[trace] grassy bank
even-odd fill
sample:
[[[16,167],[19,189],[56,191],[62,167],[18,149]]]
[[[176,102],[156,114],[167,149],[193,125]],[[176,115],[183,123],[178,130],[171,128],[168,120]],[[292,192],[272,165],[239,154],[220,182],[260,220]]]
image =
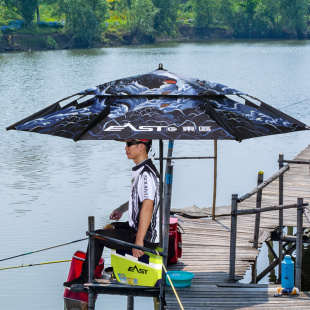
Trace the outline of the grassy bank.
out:
[[[215,28],[204,32],[196,33],[194,28],[190,25],[184,25],[179,26],[177,35],[173,37],[163,36],[156,38],[154,36],[142,35],[137,35],[133,37],[129,37],[125,32],[115,30],[103,32],[100,40],[94,41],[91,46],[83,46],[72,36],[62,29],[58,29],[52,30],[47,28],[43,29],[35,26],[25,29],[25,28],[3,34],[0,38],[0,51],[3,52],[19,51],[40,50],[63,49],[93,47],[115,46],[119,45],[136,44],[150,44],[156,41],[181,40],[186,40],[202,38],[211,38],[224,39],[233,38],[233,33],[230,29]]]

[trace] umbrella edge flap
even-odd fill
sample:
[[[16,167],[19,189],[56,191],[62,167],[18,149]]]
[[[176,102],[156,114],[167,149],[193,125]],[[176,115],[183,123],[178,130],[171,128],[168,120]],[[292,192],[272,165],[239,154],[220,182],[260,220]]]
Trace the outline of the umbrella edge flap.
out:
[[[21,124],[37,119],[58,111],[61,110],[61,107],[58,102],[55,103],[31,115],[7,127],[6,130],[16,130],[16,127]]]
[[[263,102],[262,101],[260,107],[262,111],[269,113],[281,118],[290,122],[306,129],[307,130],[309,130],[310,128],[305,123],[301,122],[294,118],[279,110]]]

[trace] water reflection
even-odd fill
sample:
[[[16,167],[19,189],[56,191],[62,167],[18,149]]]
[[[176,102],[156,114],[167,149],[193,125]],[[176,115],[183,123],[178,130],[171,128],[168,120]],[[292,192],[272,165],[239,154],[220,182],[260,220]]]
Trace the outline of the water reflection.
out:
[[[269,282],[272,283],[278,283],[277,275],[276,274],[275,269],[272,269],[269,275]],[[275,258],[271,251],[270,250],[269,248],[268,250],[268,257],[269,265],[271,265]],[[273,247],[274,243],[275,242],[271,241],[269,242],[272,248],[275,248]]]
[[[95,56],[104,56],[108,54],[106,48],[95,48],[93,49],[76,49],[68,50],[68,55],[74,57],[84,57],[91,58]]]

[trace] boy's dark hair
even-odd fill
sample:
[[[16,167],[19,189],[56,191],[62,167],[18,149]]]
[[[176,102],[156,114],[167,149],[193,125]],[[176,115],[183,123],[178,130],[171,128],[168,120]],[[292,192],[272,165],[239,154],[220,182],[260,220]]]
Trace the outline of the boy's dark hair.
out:
[[[152,145],[152,140],[150,139],[141,139],[138,141],[140,141],[144,144],[146,145],[146,152],[148,153]]]
[[[127,146],[129,146],[133,144],[137,144],[141,143],[145,145],[146,146],[146,150],[147,154],[149,152],[152,145],[152,140],[150,139],[133,139],[131,140],[116,140],[119,141],[126,142]]]

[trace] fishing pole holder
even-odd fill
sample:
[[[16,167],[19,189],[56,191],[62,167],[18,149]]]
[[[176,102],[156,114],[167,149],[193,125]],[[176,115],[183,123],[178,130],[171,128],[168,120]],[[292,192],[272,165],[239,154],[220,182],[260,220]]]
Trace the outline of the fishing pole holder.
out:
[[[117,243],[117,244],[140,250],[144,251],[142,252],[146,252],[150,253],[164,257],[168,257],[168,253],[164,253],[161,251],[159,251],[145,247],[144,247],[131,243],[120,240],[103,235],[92,232],[86,231],[86,235],[100,239],[106,240]]]

